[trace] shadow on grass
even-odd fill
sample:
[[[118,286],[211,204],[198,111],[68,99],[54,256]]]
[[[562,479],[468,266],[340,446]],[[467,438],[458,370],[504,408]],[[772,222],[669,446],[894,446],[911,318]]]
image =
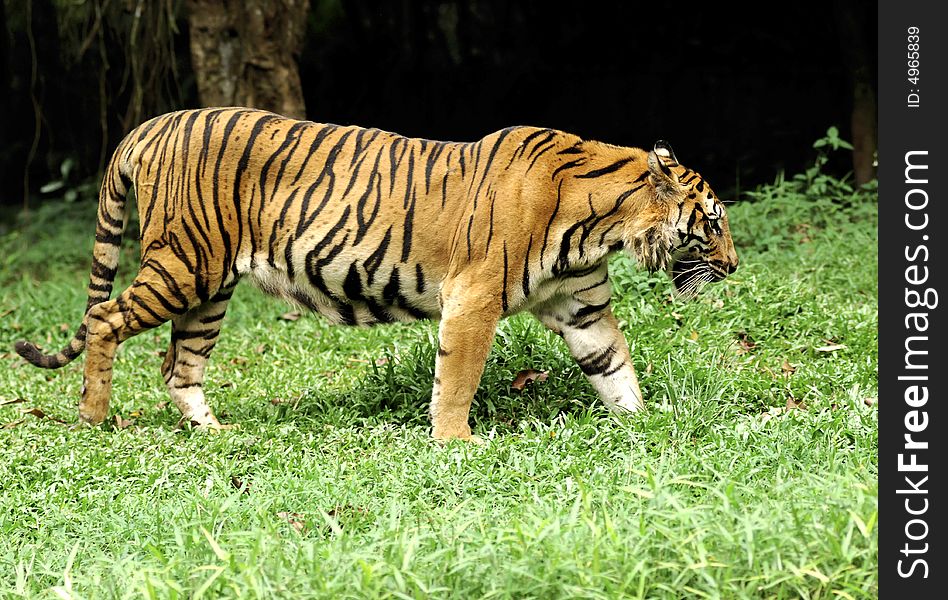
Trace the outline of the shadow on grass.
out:
[[[351,388],[310,390],[289,405],[279,405],[276,412],[270,412],[270,418],[292,419],[296,417],[332,424],[389,424],[427,427],[430,423],[428,413],[434,376],[435,353],[433,345],[420,341],[397,354],[387,348],[380,358],[370,365],[364,378]],[[473,426],[501,431],[516,430],[523,421],[549,421],[559,416],[583,412],[598,404],[595,394],[571,360],[558,356],[551,350],[543,350],[541,359],[519,356],[517,350],[508,348],[493,352],[487,364],[471,408],[471,422]],[[513,390],[511,383],[519,370],[544,366],[550,373],[548,381],[531,383],[522,391]]]

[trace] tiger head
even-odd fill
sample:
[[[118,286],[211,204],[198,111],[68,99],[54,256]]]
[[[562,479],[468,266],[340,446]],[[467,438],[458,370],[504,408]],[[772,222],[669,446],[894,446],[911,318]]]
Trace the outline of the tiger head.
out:
[[[721,280],[736,270],[739,260],[732,241],[724,205],[699,174],[679,164],[670,144],[659,140],[648,155],[649,180],[655,190],[657,197],[668,206],[668,217],[665,225],[669,240],[668,272],[678,293],[692,298],[707,283]]]

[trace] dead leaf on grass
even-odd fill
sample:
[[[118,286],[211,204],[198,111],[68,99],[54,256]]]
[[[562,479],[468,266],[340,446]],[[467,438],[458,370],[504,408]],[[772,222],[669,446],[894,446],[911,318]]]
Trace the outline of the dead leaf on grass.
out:
[[[878,398],[863,398],[863,404],[869,407],[871,407],[878,402]]]
[[[348,516],[357,515],[363,515],[366,513],[366,509],[362,507],[356,507],[346,504],[348,505],[338,505],[325,513],[329,516],[337,519]]]
[[[291,512],[278,512],[277,516],[289,523],[298,533],[303,534],[306,529],[305,516],[299,513]]]
[[[155,409],[160,411],[165,409],[168,405],[168,401],[162,401],[155,405]]]
[[[25,419],[20,419],[15,421],[9,422],[3,425],[1,429],[11,429],[25,422]]]
[[[133,425],[133,420],[123,418],[121,415],[116,414],[114,417],[114,424],[115,428],[120,430],[125,429]]]
[[[541,382],[547,380],[549,375],[548,371],[539,371],[532,369],[527,369],[519,371],[511,383],[511,388],[517,391],[522,391],[526,386],[535,382]]]
[[[21,403],[22,403],[27,401],[23,398],[18,398],[11,400],[7,400],[0,402],[0,406],[4,406]]]
[[[696,330],[692,330],[689,337],[693,341],[697,342],[699,338],[699,334]]]
[[[42,409],[36,408],[26,408],[21,410],[21,414],[28,414],[36,417],[41,419],[46,418],[46,414]]]
[[[736,343],[737,345],[737,353],[740,355],[746,354],[756,348],[756,343],[748,333],[744,331],[738,331],[736,334],[738,338]]]
[[[782,372],[788,376],[792,375],[796,371],[796,367],[787,361],[789,360],[784,359],[781,368]]]
[[[242,490],[243,494],[250,494],[250,483],[246,482],[235,476],[231,476],[230,480],[231,484],[234,488],[238,490]]]
[[[279,319],[293,322],[299,320],[302,315],[300,311],[290,311],[280,315]]]
[[[21,414],[25,415],[28,414],[37,418],[50,420],[58,423],[65,424],[66,421],[47,415],[43,410],[39,408],[34,407],[32,408],[25,408],[20,410]]]
[[[805,410],[807,405],[802,401],[797,401],[792,395],[788,395],[786,407],[787,411],[795,409]]]
[[[847,346],[842,344],[829,344],[815,348],[816,352],[832,352],[847,348]]]

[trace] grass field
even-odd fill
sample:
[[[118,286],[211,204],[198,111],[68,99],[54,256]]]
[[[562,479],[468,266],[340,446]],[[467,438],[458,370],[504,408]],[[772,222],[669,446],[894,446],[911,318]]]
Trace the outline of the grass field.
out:
[[[84,307],[95,205],[49,203],[0,239],[0,597],[616,598],[875,598],[877,590],[877,334],[876,191],[849,192],[845,185],[813,174],[759,189],[752,200],[730,206],[731,227],[743,266],[690,304],[671,299],[669,278],[637,271],[624,256],[614,259],[615,308],[630,341],[649,409],[633,416],[616,416],[603,409],[562,342],[526,315],[502,323],[472,410],[474,429],[489,444],[439,446],[429,440],[426,411],[433,375],[435,324],[360,329],[331,327],[246,287],[238,288],[209,368],[206,390],[220,417],[240,428],[216,434],[176,427],[178,413],[168,402],[158,367],[170,333],[167,326],[124,343],[117,361],[111,421],[98,429],[74,429],[82,360],[54,373],[33,368],[12,353],[13,341],[26,337],[54,349],[70,339]],[[548,372],[548,378],[515,392],[509,384],[525,368]],[[127,283],[133,274],[137,245],[127,239],[119,281]]]

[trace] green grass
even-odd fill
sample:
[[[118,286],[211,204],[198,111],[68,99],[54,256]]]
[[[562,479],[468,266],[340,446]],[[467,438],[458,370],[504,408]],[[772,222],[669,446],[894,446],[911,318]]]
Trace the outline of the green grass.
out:
[[[630,417],[607,413],[559,340],[526,315],[502,323],[471,413],[476,433],[490,440],[483,448],[455,442],[443,447],[429,441],[426,410],[433,374],[434,324],[359,329],[330,327],[315,316],[281,320],[288,307],[245,286],[238,289],[209,368],[206,390],[220,417],[241,427],[218,435],[178,428],[158,371],[169,328],[131,339],[119,351],[112,411],[133,424],[77,430],[57,421],[75,422],[82,360],[54,373],[33,368],[11,353],[13,340],[27,337],[53,348],[69,340],[83,308],[94,218],[93,204],[49,204],[0,238],[0,398],[0,410],[0,500],[0,598],[32,597],[611,598],[873,598],[877,596],[877,287],[875,190],[825,189],[826,181],[795,180],[758,190],[755,201],[730,206],[731,227],[743,266],[690,304],[670,300],[668,277],[638,272],[624,256],[613,261],[616,310],[630,341],[650,410]],[[509,389],[516,372],[529,368],[549,371],[549,379],[518,393]],[[120,280],[129,282],[138,248],[128,240]],[[43,418],[22,411],[41,408]]]

